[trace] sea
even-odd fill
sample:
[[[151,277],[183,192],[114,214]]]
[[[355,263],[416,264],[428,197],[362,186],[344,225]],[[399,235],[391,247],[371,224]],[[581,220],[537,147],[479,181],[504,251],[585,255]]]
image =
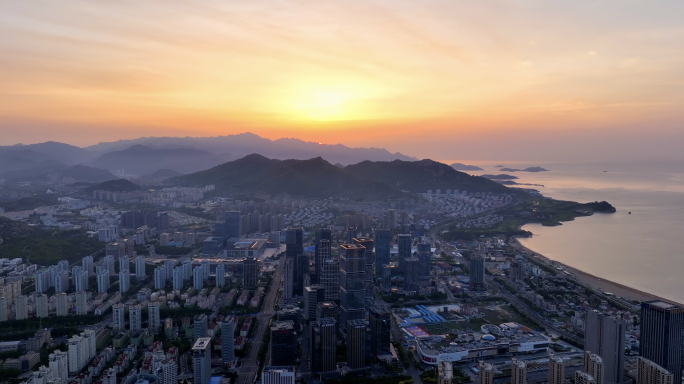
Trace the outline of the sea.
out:
[[[566,222],[559,226],[547,227],[536,224],[527,224],[522,228],[533,233],[531,238],[519,239],[524,246],[549,258],[601,278],[605,279],[680,303],[684,303],[684,163],[667,162],[630,164],[626,163],[522,163],[501,163],[482,164],[460,162],[480,166],[484,171],[466,172],[474,175],[491,174],[506,174],[519,177],[515,182],[541,185],[520,187],[537,189],[542,195],[556,199],[581,202],[608,201],[618,210],[612,214],[596,214]],[[545,168],[548,172],[502,172],[497,165],[515,169],[537,166]]]

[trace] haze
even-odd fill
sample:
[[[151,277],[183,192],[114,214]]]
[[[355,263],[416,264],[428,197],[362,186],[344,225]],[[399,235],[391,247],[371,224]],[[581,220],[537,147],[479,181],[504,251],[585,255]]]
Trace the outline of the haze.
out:
[[[183,1],[33,2],[0,1],[0,145],[54,140],[84,146],[99,142],[144,136],[215,136],[250,131],[269,138],[289,137],[354,146],[375,146],[416,156],[440,159],[504,159],[558,161],[598,161],[681,158],[684,112],[684,8],[682,1],[486,1],[257,1]]]

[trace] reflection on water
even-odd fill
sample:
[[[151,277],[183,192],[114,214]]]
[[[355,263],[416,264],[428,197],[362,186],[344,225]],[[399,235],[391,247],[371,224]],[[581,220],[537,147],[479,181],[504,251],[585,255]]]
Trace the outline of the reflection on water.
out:
[[[524,227],[535,235],[529,239],[520,239],[523,245],[550,258],[597,276],[680,302],[684,302],[684,280],[680,277],[684,269],[684,246],[681,241],[684,235],[684,167],[678,164],[627,165],[623,164],[589,165],[585,164],[531,164],[541,166],[552,171],[537,173],[518,172],[508,173],[519,177],[518,182],[540,184],[546,187],[537,189],[546,196],[558,199],[583,202],[607,200],[619,210],[614,214],[596,214],[590,217],[584,217],[557,227],[543,227],[537,224],[531,224]],[[492,165],[481,166],[486,170],[471,174],[502,173]],[[502,164],[514,168],[520,164]]]

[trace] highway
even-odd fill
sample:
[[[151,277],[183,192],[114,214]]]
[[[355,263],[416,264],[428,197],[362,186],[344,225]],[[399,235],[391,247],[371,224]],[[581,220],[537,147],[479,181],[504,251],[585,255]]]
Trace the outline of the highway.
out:
[[[259,351],[261,346],[264,333],[267,329],[270,330],[269,325],[269,320],[275,314],[274,305],[283,276],[284,266],[284,259],[283,257],[273,278],[265,299],[262,312],[257,316],[258,322],[258,328],[254,338],[251,343],[248,357],[244,360],[237,380],[237,384],[250,384],[255,381],[259,363],[257,360]]]

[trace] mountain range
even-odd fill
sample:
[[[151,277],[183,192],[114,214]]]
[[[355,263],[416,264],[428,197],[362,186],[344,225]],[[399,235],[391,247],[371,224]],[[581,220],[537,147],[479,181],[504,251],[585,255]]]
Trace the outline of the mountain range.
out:
[[[19,171],[25,172],[21,180],[46,180],[56,172],[64,172],[71,166],[79,165],[103,169],[111,172],[122,170],[126,173],[140,176],[153,174],[158,171],[165,170],[186,174],[208,169],[226,162],[255,153],[260,154],[272,159],[295,159],[302,160],[319,157],[331,163],[342,165],[353,164],[363,160],[378,161],[405,160],[409,161],[418,159],[398,153],[392,153],[382,148],[353,148],[338,144],[322,144],[290,138],[272,140],[250,133],[215,137],[148,137],[103,143],[84,148],[57,142],[47,142],[38,144],[6,146],[0,146],[0,179],[14,180],[20,173],[6,174],[6,172]],[[103,177],[116,177],[103,173],[95,179],[87,177],[77,178],[77,182],[101,182]]]
[[[258,154],[251,154],[243,158],[202,171],[166,180],[172,184],[186,186],[202,186],[214,183],[218,192],[239,192],[277,194],[284,192],[293,195],[313,197],[325,197],[333,195],[354,197],[397,198],[404,196],[405,192],[420,193],[432,189],[450,189],[475,192],[517,193],[493,181],[454,170],[448,165],[430,160],[412,161],[393,160],[389,162],[365,161],[342,168],[332,164],[320,157],[304,160],[286,160],[270,159]]]

